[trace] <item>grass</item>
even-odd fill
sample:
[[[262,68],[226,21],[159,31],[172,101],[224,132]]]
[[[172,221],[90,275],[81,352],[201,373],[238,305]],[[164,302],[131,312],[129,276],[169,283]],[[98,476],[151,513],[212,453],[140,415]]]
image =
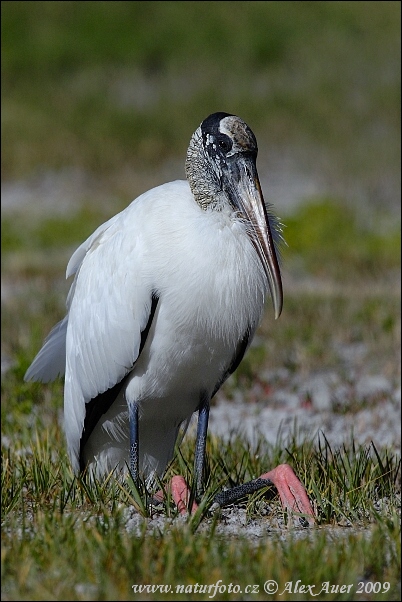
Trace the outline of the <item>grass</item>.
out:
[[[379,213],[373,220],[375,228],[363,223],[349,205],[341,199],[317,198],[305,203],[286,219],[285,235],[291,254],[303,255],[303,262],[298,262],[297,270],[322,278],[330,278],[342,284],[353,275],[363,281],[367,278],[380,278],[381,271],[399,270],[400,240],[400,229],[389,224],[385,228]],[[286,259],[287,251],[285,247],[284,254]]]
[[[359,582],[381,582],[381,592],[365,598],[374,600],[397,599],[399,590],[399,518],[396,512],[395,484],[399,468],[397,458],[373,449],[349,447],[333,452],[324,437],[317,448],[307,441],[301,446],[290,440],[286,449],[278,444],[270,449],[260,440],[258,453],[252,455],[242,439],[234,437],[227,444],[212,438],[208,451],[212,486],[216,487],[225,457],[225,468],[235,481],[253,476],[262,471],[262,467],[283,460],[291,461],[304,479],[317,507],[321,527],[312,533],[289,530],[285,541],[273,522],[267,522],[267,513],[280,517],[282,513],[276,500],[255,495],[247,503],[245,520],[264,522],[265,536],[251,541],[243,536],[229,537],[219,532],[220,516],[213,517],[205,509],[203,522],[174,520],[175,510],[169,506],[162,511],[170,517],[158,523],[159,509],[150,518],[137,521],[135,532],[130,532],[127,512],[130,488],[117,486],[112,480],[91,485],[73,477],[65,452],[54,453],[58,427],[54,424],[45,437],[37,435],[24,450],[14,448],[3,456],[2,471],[2,574],[4,599],[118,599],[174,599],[174,595],[134,595],[131,585],[178,585],[213,584],[221,579],[227,586],[231,583],[244,590],[246,584],[255,584],[260,592],[252,599],[267,599],[261,585],[268,579],[276,579],[283,590],[287,582],[298,579],[319,589],[323,582],[353,584],[351,596],[321,595],[323,600],[361,599],[356,593]],[[183,458],[187,465],[192,459],[193,441],[189,440],[183,449]],[[187,589],[186,599],[208,599]],[[272,599],[300,599],[290,593],[279,594]],[[240,599],[228,593],[217,599]],[[337,524],[343,524],[343,534],[333,529]],[[389,583],[389,591],[384,593],[385,583]]]

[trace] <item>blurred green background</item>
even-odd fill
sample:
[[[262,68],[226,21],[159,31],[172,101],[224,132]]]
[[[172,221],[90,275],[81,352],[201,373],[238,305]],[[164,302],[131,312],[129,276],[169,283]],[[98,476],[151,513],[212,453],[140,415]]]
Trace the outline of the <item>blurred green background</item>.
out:
[[[85,2],[4,2],[2,6],[2,185],[3,207],[2,230],[3,250],[8,252],[56,249],[77,244],[103,220],[125,207],[134,197],[152,186],[184,176],[184,157],[191,134],[207,115],[218,110],[238,114],[249,123],[259,140],[259,171],[265,196],[286,223],[285,236],[289,246],[283,252],[286,257],[298,256],[295,272],[344,278],[346,265],[353,277],[399,269],[400,219],[400,2]]]

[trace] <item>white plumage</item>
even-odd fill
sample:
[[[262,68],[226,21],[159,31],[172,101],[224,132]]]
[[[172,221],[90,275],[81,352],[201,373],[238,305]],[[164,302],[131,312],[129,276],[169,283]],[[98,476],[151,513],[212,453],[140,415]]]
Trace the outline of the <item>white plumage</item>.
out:
[[[241,360],[260,321],[267,293],[271,290],[276,314],[280,313],[282,298],[279,270],[275,253],[276,221],[266,213],[255,167],[257,148],[254,136],[246,124],[236,117],[219,112],[207,118],[193,135],[187,158],[187,181],[176,181],[159,186],[141,195],[124,210],[101,226],[75,251],[67,267],[67,277],[76,274],[67,298],[67,317],[54,328],[26,374],[26,380],[48,381],[65,372],[64,425],[70,458],[76,471],[87,466],[98,475],[106,474],[117,466],[123,470],[130,462],[129,406],[138,403],[139,469],[149,482],[155,474],[161,476],[172,457],[174,445],[181,425],[186,426],[193,413],[208,401]]]
[[[141,420],[140,437],[141,470],[147,473],[151,467],[160,475],[171,458],[178,428],[182,422],[188,420],[200,403],[200,391],[206,390],[211,396],[221,376],[229,367],[238,343],[249,327],[254,332],[260,319],[267,288],[265,273],[243,223],[224,211],[202,210],[196,202],[186,181],[176,181],[155,188],[138,197],[129,207],[103,225],[76,250],[68,265],[67,276],[76,274],[68,299],[69,315],[52,334],[25,377],[45,382],[64,372],[63,359],[67,354],[65,390],[65,430],[71,459],[75,470],[79,468],[79,445],[85,417],[85,403],[120,382],[135,363],[126,390],[127,401],[141,398],[140,409]],[[118,402],[99,421],[87,444],[86,461],[98,460],[100,472],[110,472],[118,462],[123,467],[128,458],[128,419],[127,404],[122,393]],[[147,341],[137,362],[142,332],[149,319],[153,292],[160,300]]]

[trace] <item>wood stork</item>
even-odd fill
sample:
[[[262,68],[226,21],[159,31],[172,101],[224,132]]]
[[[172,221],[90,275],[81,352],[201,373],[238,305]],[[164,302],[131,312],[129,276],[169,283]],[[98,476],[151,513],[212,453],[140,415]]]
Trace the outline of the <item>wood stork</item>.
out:
[[[65,373],[64,406],[64,425],[70,459],[76,472],[86,469],[97,477],[129,468],[135,480],[140,476],[150,485],[157,476],[162,476],[172,457],[180,428],[186,428],[193,413],[199,412],[195,454],[195,477],[197,497],[202,494],[204,462],[210,400],[241,361],[259,324],[267,294],[271,295],[276,319],[282,310],[282,282],[277,257],[277,246],[281,236],[277,220],[265,206],[256,167],[257,141],[249,126],[237,116],[219,112],[206,118],[191,137],[185,165],[187,181],[175,181],[158,186],[141,195],[124,210],[99,227],[73,254],[67,266],[67,277],[75,275],[67,300],[67,315],[51,332],[25,375],[25,380],[48,382]],[[271,482],[277,486],[284,507],[314,517],[304,487],[288,465],[282,465],[257,479],[223,494],[217,501],[223,504]],[[181,512],[186,509],[188,490],[182,476],[172,480],[172,494]]]

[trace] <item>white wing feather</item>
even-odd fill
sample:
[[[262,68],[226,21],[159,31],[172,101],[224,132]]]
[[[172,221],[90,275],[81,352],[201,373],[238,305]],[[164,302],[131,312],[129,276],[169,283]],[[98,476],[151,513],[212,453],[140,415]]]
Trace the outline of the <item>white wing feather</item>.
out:
[[[27,381],[49,382],[55,380],[58,376],[63,376],[65,372],[66,356],[66,336],[68,321],[68,314],[63,320],[56,324],[45,340],[44,344],[25,374],[24,380]]]
[[[27,371],[24,377],[24,381],[47,382],[55,380],[56,378],[64,376],[66,364],[66,339],[69,314],[67,314],[63,320],[57,323],[46,338],[42,347],[34,359]],[[68,264],[67,269],[66,278],[68,278],[76,273],[85,257],[86,254],[98,236],[117,220],[118,215],[116,215],[96,229],[96,230],[73,254]],[[74,295],[75,285],[75,279],[70,289],[67,299],[67,311],[70,307],[71,301]]]
[[[139,224],[147,224],[150,213],[157,209],[153,204],[158,197],[163,200],[166,190],[171,196],[175,185],[188,188],[187,183],[181,182],[161,186],[140,196],[124,210],[102,225],[74,252],[67,266],[67,277],[76,273],[67,300],[68,315],[52,331],[26,374],[26,380],[51,380],[64,372],[62,363],[66,361],[64,401],[64,424],[69,452],[74,468],[78,470],[80,441],[85,418],[85,404],[119,382],[132,368],[138,356],[141,340],[141,333],[148,323],[154,288],[147,266],[151,249],[146,247],[144,242],[147,238],[137,229]]]

